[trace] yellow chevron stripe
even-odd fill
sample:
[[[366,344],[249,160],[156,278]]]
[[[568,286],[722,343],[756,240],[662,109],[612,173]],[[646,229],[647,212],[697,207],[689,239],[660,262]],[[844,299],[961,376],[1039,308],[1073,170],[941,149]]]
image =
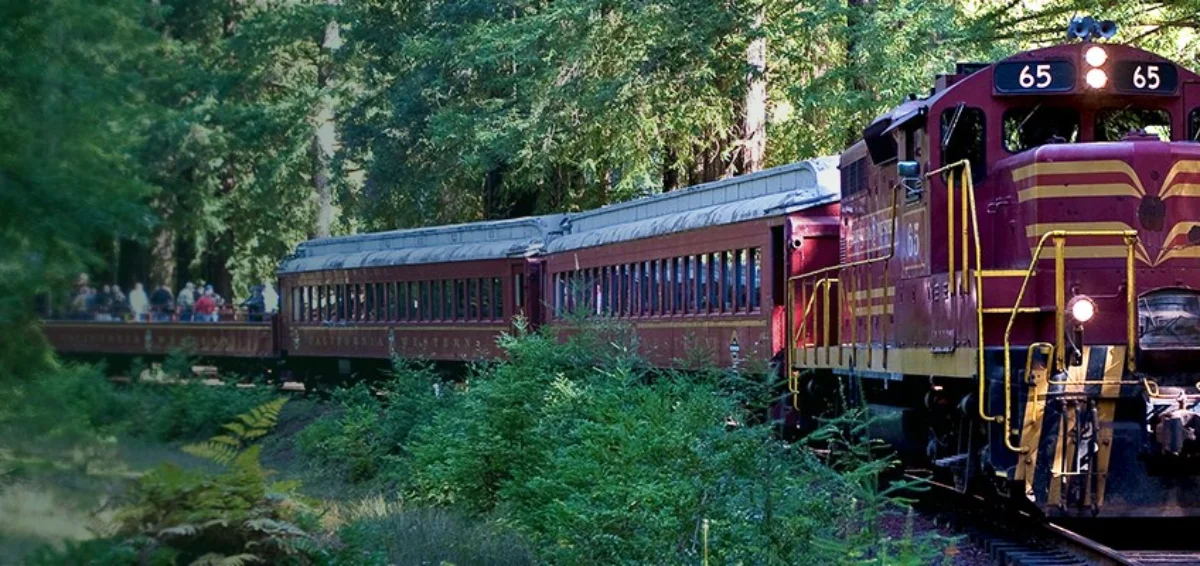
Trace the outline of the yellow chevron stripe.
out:
[[[1019,202],[1048,198],[1101,197],[1114,197],[1121,196],[1140,197],[1144,194],[1134,186],[1127,183],[1112,183],[1108,184],[1057,184],[1039,185],[1018,191]]]
[[[1200,184],[1192,183],[1182,183],[1171,186],[1165,190],[1161,197],[1164,200],[1173,197],[1200,197]]]
[[[1172,185],[1176,177],[1182,174],[1195,173],[1200,173],[1200,161],[1196,160],[1183,160],[1175,162],[1166,176],[1162,186],[1169,189],[1163,191],[1162,198],[1168,198],[1174,189]],[[1187,184],[1181,184],[1180,187],[1189,187],[1195,185]],[[1195,192],[1188,196],[1198,196]]]
[[[1128,163],[1118,160],[1096,160],[1092,161],[1039,162],[1012,170],[1013,182],[1020,182],[1035,176],[1070,174],[1121,173],[1129,179],[1135,194],[1139,196],[1145,193],[1139,177]]]

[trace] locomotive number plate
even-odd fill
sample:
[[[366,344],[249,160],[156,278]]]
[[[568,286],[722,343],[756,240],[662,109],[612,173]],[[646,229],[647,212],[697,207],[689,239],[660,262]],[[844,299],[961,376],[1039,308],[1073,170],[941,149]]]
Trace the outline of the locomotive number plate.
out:
[[[1000,93],[1016,94],[1025,93],[1068,92],[1074,89],[1076,81],[1076,71],[1074,65],[1066,61],[1023,61],[1000,63],[995,66],[993,79],[995,90]]]
[[[1178,81],[1178,75],[1176,67],[1169,63],[1156,63],[1141,61],[1120,61],[1115,64],[1112,79],[1114,88],[1121,92],[1147,94],[1166,94],[1175,92]]]

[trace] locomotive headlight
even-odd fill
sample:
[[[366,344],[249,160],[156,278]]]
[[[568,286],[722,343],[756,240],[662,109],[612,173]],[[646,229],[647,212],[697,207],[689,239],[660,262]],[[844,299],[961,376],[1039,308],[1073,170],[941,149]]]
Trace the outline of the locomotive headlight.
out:
[[[1093,67],[1098,67],[1104,64],[1107,60],[1107,53],[1102,47],[1096,46],[1092,46],[1085,52],[1085,59],[1088,64]]]
[[[1086,323],[1093,318],[1097,311],[1094,301],[1085,295],[1080,295],[1073,298],[1068,306],[1070,312],[1073,319],[1079,323]]]
[[[1091,88],[1100,89],[1104,87],[1107,83],[1107,74],[1101,69],[1096,68],[1090,70],[1086,75],[1086,82]]]

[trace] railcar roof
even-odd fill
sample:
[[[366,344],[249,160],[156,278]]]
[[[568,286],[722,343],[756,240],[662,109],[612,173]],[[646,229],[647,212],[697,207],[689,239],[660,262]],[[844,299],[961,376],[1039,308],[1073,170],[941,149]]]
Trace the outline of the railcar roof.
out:
[[[525,257],[644,238],[723,224],[729,224],[837,201],[840,195],[836,156],[809,160],[608,206],[593,211],[400,230],[317,239],[300,244],[294,254],[281,263],[279,274],[317,271]]]
[[[828,156],[764,170],[759,172],[703,184],[631,201],[606,206],[596,210],[569,215],[567,229],[562,236],[552,240],[546,248],[548,254],[687,231],[706,227],[736,223],[794,210],[835,202],[840,198],[840,177],[838,173],[836,156]]]
[[[511,258],[536,255],[559,229],[563,216],[558,214],[505,220],[479,222],[400,230],[317,239],[301,243],[296,252],[281,264],[279,273],[294,273],[327,270]]]

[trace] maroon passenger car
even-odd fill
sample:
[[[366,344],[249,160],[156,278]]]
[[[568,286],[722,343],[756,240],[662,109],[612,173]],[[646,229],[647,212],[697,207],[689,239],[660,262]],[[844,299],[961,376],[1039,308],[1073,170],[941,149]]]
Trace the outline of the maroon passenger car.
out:
[[[783,294],[786,275],[835,264],[838,258],[838,180],[835,157],[797,163],[568,216],[564,233],[546,247],[545,285],[549,319],[561,325],[564,312],[577,308],[627,321],[636,329],[643,352],[653,362],[664,366],[699,353],[727,366],[742,358],[770,359],[783,350]]]
[[[547,216],[318,239],[301,244],[295,254],[284,261],[279,271],[281,292],[280,354],[291,359],[337,359],[344,373],[351,359],[387,360],[395,356],[439,360],[465,360],[495,356],[498,335],[511,328],[515,316],[538,317],[536,290],[537,253],[557,229],[561,216]]]

